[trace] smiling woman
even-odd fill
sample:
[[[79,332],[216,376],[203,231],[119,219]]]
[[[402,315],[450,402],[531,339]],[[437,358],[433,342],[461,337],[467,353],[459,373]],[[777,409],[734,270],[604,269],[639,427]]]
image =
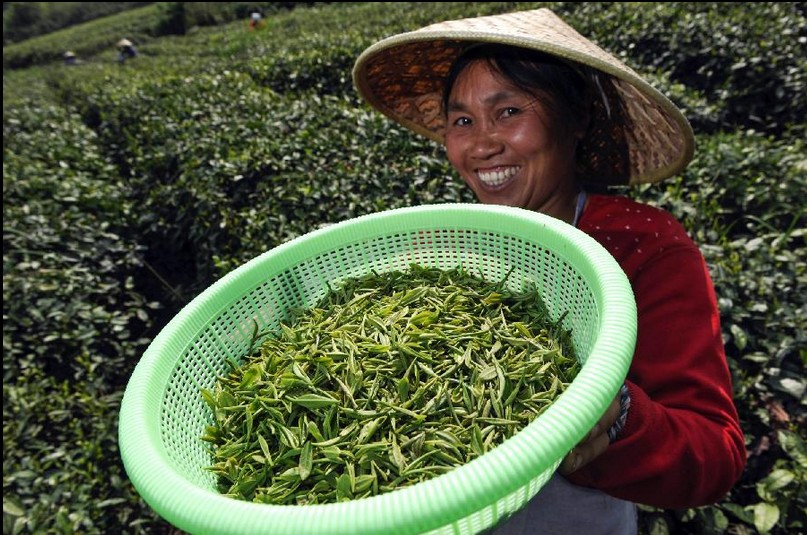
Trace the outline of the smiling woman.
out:
[[[456,78],[449,77],[447,105],[447,122],[445,138],[448,159],[482,202],[522,207],[542,212],[568,221],[572,220],[579,188],[574,179],[576,170],[573,156],[577,142],[586,133],[582,119],[562,120],[550,112],[557,109],[552,99],[541,105],[540,97],[524,91],[498,73],[487,60],[482,61],[486,47],[474,49],[472,55],[455,64]],[[490,53],[497,54],[497,48],[489,48]],[[568,126],[564,128],[554,128],[555,124]]]
[[[665,508],[695,507],[719,501],[738,479],[745,465],[744,439],[731,395],[731,382],[724,351],[715,294],[703,256],[680,223],[666,212],[622,197],[594,193],[605,185],[653,183],[682,171],[693,157],[694,135],[684,115],[664,96],[616,58],[588,40],[547,9],[449,21],[391,37],[374,44],[359,57],[354,68],[354,82],[361,96],[382,113],[417,133],[444,144],[448,160],[482,203],[515,206],[547,214],[585,231],[605,247],[628,275],[638,305],[638,338],[631,368],[619,393],[587,436],[569,451],[557,474],[519,514],[496,529],[496,533],[637,533],[636,503]]]

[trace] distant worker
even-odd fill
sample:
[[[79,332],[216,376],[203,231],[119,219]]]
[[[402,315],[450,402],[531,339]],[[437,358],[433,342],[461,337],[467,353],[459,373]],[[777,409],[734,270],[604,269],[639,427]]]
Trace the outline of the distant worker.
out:
[[[252,12],[248,26],[248,31],[252,31],[260,29],[264,26],[264,22],[260,13],[256,12]]]
[[[64,64],[67,65],[75,65],[77,62],[77,58],[74,52],[68,50],[63,54]]]
[[[137,51],[135,48],[133,43],[127,39],[121,39],[116,45],[119,53],[118,60],[119,63],[122,64],[128,59],[133,58],[137,56]]]

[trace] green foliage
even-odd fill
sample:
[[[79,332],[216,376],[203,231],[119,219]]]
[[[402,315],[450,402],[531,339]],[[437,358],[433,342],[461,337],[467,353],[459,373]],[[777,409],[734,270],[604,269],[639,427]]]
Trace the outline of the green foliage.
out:
[[[138,247],[119,236],[128,227],[129,207],[114,176],[114,169],[97,148],[96,134],[63,108],[29,102],[4,113],[3,298],[3,326],[4,422],[4,506],[4,533],[31,532],[107,532],[113,525],[126,526],[128,517],[144,523],[150,516],[126,481],[122,466],[116,455],[116,411],[124,385],[148,340],[143,336],[153,322],[153,308],[135,288],[134,276],[140,266]]]
[[[156,32],[159,35],[183,35],[186,31],[185,2],[166,2],[160,4],[161,14],[161,19],[157,25]]]
[[[183,2],[175,4],[184,4],[185,24],[187,28],[198,26],[216,26],[238,20],[248,20],[252,12],[256,12],[264,16],[294,9],[299,6],[312,6],[319,3],[313,2]]]
[[[699,117],[693,123],[702,131],[742,128],[781,134],[789,128],[803,123],[807,112],[807,56],[804,52],[807,39],[807,20],[804,3],[762,3],[677,2],[673,3],[643,3],[640,7],[630,3],[573,3],[568,18],[574,27],[608,49],[622,54],[628,63],[645,71],[651,68],[665,73],[669,79],[701,93],[715,109],[716,116]]]
[[[118,233],[127,229],[130,213],[119,184],[112,180],[112,167],[98,150],[95,133],[61,108],[32,104],[4,113],[4,177],[13,177],[4,181],[3,209],[4,223],[4,279],[3,298],[4,316],[17,318],[16,322],[4,323],[4,378],[9,378],[24,368],[40,367],[58,378],[85,378],[86,365],[73,365],[75,359],[87,358],[95,363],[99,388],[107,382],[119,384],[127,377],[121,365],[136,357],[143,344],[138,338],[150,321],[147,305],[133,287],[132,272],[139,264],[137,245],[124,240]]]
[[[20,40],[21,37],[30,35],[29,32],[33,33],[30,29],[39,23],[42,19],[42,10],[41,3],[37,2],[9,2],[7,8],[4,3],[3,19],[4,23],[4,45],[15,40]]]
[[[28,40],[16,43],[3,43],[3,69],[21,69],[60,61],[65,51],[73,51],[81,61],[112,62],[116,56],[114,45],[122,38],[127,38],[138,46],[148,43],[157,37],[198,31],[199,27],[220,25],[247,18],[252,11],[263,13],[275,13],[293,9],[300,5],[315,5],[316,3],[277,2],[255,3],[207,2],[78,3],[28,3],[20,2],[9,8],[8,13],[35,19],[34,28],[54,27],[47,33],[35,30]],[[38,4],[57,6],[64,4],[76,4],[71,14],[87,8],[87,14],[61,26],[49,23]],[[49,7],[56,12],[60,10],[55,7]],[[247,22],[239,22],[244,28]],[[139,4],[145,6],[132,9]],[[52,31],[62,27],[66,29]]]
[[[3,41],[4,45],[22,41],[29,38],[53,32],[67,27],[146,5],[152,2],[10,2],[4,4],[4,22]]]
[[[100,391],[96,380],[58,380],[31,366],[3,386],[3,413],[4,503],[3,534],[32,533],[141,533],[146,534],[169,533],[170,529],[142,501],[127,478],[117,451],[117,418],[122,392],[121,387]],[[98,366],[86,359],[87,376]]]
[[[128,85],[106,84],[102,90],[76,99],[87,122],[102,124],[99,141],[106,146],[141,206],[138,232],[149,246],[147,258],[184,298],[194,295],[226,271],[260,252],[319,226],[377,210],[411,204],[470,198],[468,193],[450,182],[448,168],[436,147],[413,138],[376,115],[354,109],[346,99],[307,92],[290,98],[262,88],[246,75],[228,71],[213,75],[146,77]],[[174,268],[179,257],[183,266],[181,272]]]
[[[151,39],[159,22],[160,11],[155,3],[151,5],[126,11],[116,15],[93,20],[72,26],[60,31],[46,34],[18,43],[3,47],[3,69],[18,69],[61,61],[65,51],[72,50],[82,62],[90,61],[91,56],[93,62],[114,62],[117,56],[115,44],[124,37],[139,45]]]
[[[749,455],[748,469],[729,495],[714,506],[682,511],[641,509],[641,533],[791,533],[805,529],[807,467],[804,438],[807,296],[804,201],[807,196],[804,116],[804,10],[801,4],[643,3],[372,3],[295,5],[182,3],[183,36],[157,37],[169,14],[178,18],[179,3],[150,6],[4,47],[4,66],[42,65],[4,71],[4,532],[107,533],[171,531],[139,498],[128,482],[117,455],[116,414],[126,380],[146,344],[179,307],[224,274],[258,254],[311,230],[356,216],[395,207],[440,202],[474,202],[447,162],[442,148],[399,127],[357,100],[349,71],[359,53],[376,39],[446,19],[548,6],[642,73],[684,109],[693,122],[698,142],[695,160],[676,180],[624,192],[667,209],[680,218],[701,247],[712,272],[719,301],[724,338]],[[115,65],[113,44],[124,35],[138,43],[141,56],[123,66]],[[264,13],[266,25],[258,32],[246,32],[244,17],[255,8]],[[70,68],[54,62],[70,46],[85,62]]]
[[[183,35],[189,29],[201,26],[217,26],[237,20],[248,19],[252,12],[264,14],[293,9],[299,4],[314,4],[312,3],[280,2],[248,3],[235,2],[162,2],[163,17],[158,28],[158,35],[178,34]]]

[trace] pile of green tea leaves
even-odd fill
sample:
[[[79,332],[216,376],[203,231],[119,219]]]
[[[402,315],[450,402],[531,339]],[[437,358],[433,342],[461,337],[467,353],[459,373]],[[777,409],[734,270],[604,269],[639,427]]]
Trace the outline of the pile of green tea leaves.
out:
[[[442,474],[489,451],[527,425],[553,402],[579,371],[568,330],[550,319],[538,291],[509,292],[501,281],[493,284],[460,269],[444,270],[412,265],[409,271],[375,273],[345,281],[311,309],[296,311],[291,320],[262,342],[247,360],[219,379],[213,391],[201,391],[216,417],[202,438],[210,443],[214,464],[208,468],[218,475],[219,490],[230,497],[257,502],[289,505],[336,502],[379,494]]]

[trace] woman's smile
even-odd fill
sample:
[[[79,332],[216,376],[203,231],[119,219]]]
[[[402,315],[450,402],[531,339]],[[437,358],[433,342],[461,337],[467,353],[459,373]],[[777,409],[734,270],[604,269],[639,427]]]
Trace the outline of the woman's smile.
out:
[[[517,175],[521,168],[520,166],[499,166],[501,167],[489,168],[481,168],[477,170],[478,177],[483,186],[489,189],[493,189],[500,188]]]

